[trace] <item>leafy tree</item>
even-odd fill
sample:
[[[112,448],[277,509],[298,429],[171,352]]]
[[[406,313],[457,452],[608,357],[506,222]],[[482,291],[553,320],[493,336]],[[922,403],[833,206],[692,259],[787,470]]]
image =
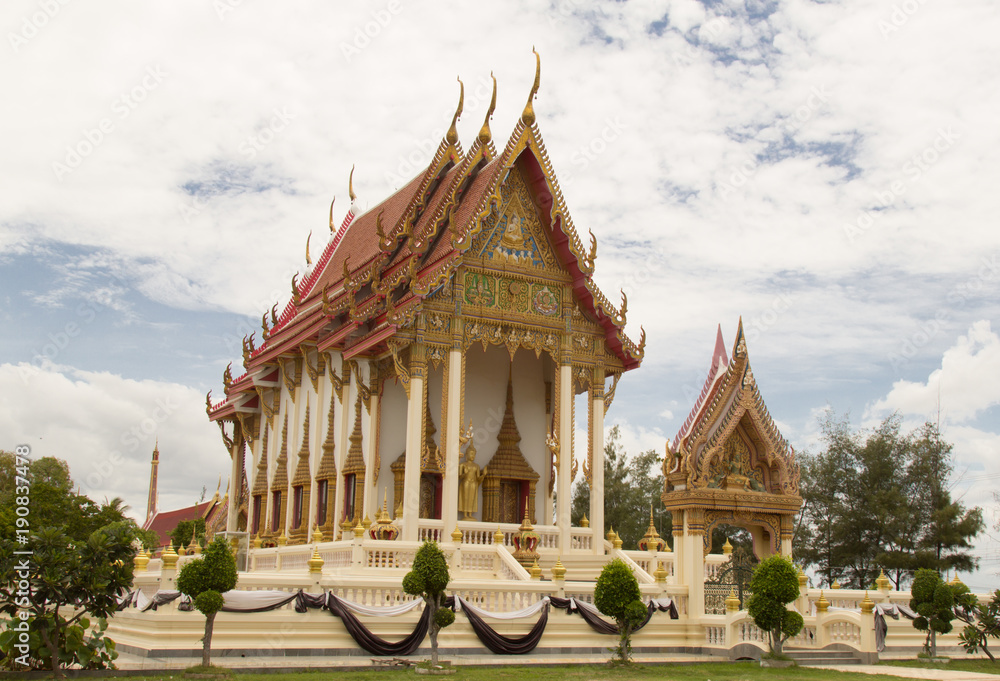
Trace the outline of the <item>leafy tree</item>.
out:
[[[659,534],[668,540],[671,535],[670,513],[663,509],[660,499],[664,483],[660,467],[662,457],[653,449],[629,458],[621,443],[621,436],[618,426],[614,426],[606,435],[604,469],[605,528],[598,528],[601,534],[612,526],[620,537],[626,549],[634,548],[645,533],[649,522],[650,505],[653,505],[654,518]],[[582,480],[574,488],[572,507],[572,517],[577,521],[590,511],[590,487]]]
[[[192,542],[192,535],[196,538],[199,545],[204,548],[206,541],[206,525],[204,517],[190,520],[182,520],[169,533],[175,550],[185,546],[185,548]]]
[[[781,656],[783,643],[800,632],[805,622],[798,612],[788,609],[787,605],[799,597],[798,571],[791,561],[779,554],[774,554],[760,562],[754,571],[750,586],[752,594],[748,602],[748,613],[760,629],[768,633],[771,655]]]
[[[218,536],[208,546],[201,557],[184,564],[177,579],[177,589],[192,598],[194,607],[206,617],[205,632],[202,640],[203,645],[202,666],[210,667],[211,640],[215,617],[223,605],[223,593],[236,587],[237,573],[235,559],[226,540]]]
[[[59,528],[43,527],[29,537],[29,545],[33,553],[29,558],[14,554],[13,542],[4,541],[0,549],[0,613],[11,617],[0,637],[0,646],[10,663],[52,670],[57,677],[63,677],[62,668],[74,664],[86,668],[108,668],[117,656],[113,641],[103,637],[107,618],[116,610],[119,598],[126,593],[133,580],[134,523],[116,522],[94,531],[84,542],[76,542]],[[90,617],[98,618],[96,630],[87,635],[91,625]]]
[[[990,601],[984,604],[979,603],[975,597],[968,594],[962,594],[959,598],[963,601],[956,609],[956,616],[966,624],[965,628],[960,635],[961,643],[968,654],[975,654],[981,648],[991,661],[996,662],[994,655],[988,648],[989,638],[1000,638],[1000,588],[994,592]]]
[[[430,632],[432,654],[431,661],[433,665],[438,665],[438,644],[437,637],[440,630],[452,624],[455,619],[454,611],[445,607],[445,590],[450,580],[447,562],[443,553],[435,541],[425,541],[417,551],[411,570],[404,577],[402,583],[403,590],[408,594],[422,597],[426,607],[430,612]]]
[[[594,594],[594,604],[599,611],[615,620],[619,630],[619,645],[611,650],[616,654],[613,662],[628,665],[631,661],[632,651],[630,639],[632,630],[644,620],[648,612],[641,600],[641,595],[637,580],[629,567],[621,559],[614,559],[604,567],[596,582]]]
[[[910,608],[917,612],[919,616],[913,620],[913,625],[917,630],[928,632],[924,647],[931,657],[936,657],[936,633],[947,634],[952,630],[955,617],[956,597],[968,593],[967,587],[961,584],[953,586],[943,581],[939,573],[932,569],[922,568],[917,571],[911,587],[911,595]]]
[[[951,471],[951,445],[943,441],[936,426],[928,424],[908,434],[902,433],[899,415],[890,416],[872,430],[853,431],[846,417],[839,419],[830,414],[822,425],[825,450],[815,456],[801,455],[803,505],[795,538],[798,555],[807,565],[815,565],[827,585],[835,580],[860,589],[874,582],[882,567],[899,590],[918,568],[970,570],[977,564],[969,552],[970,541],[982,528],[982,510],[977,508],[967,510],[959,503],[952,501],[946,487]]]

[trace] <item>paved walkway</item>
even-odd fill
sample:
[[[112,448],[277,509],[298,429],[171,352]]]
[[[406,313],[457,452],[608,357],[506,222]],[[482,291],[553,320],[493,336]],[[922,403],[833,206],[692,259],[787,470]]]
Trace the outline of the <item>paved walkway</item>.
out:
[[[938,681],[998,681],[999,675],[948,669],[947,663],[939,668],[922,668],[885,665],[822,665],[822,668],[840,671],[863,673],[877,675],[887,675],[912,679],[928,679]]]
[[[316,669],[373,668],[372,655],[353,655],[349,656],[327,656],[247,657],[213,656],[213,663],[235,669],[281,669],[288,671]],[[816,665],[831,670],[937,681],[1000,681],[998,675],[948,669],[946,665],[932,669],[883,665]],[[457,666],[542,665],[586,664],[604,664],[609,658],[608,654],[592,655],[539,653],[519,656],[477,655],[443,655]],[[122,653],[116,661],[119,670],[146,670],[152,672],[181,669],[201,663],[200,657],[143,657]],[[657,664],[690,664],[726,662],[726,658],[711,658],[704,655],[675,654],[636,654],[633,659],[638,663]],[[427,659],[425,654],[402,657],[415,662]]]

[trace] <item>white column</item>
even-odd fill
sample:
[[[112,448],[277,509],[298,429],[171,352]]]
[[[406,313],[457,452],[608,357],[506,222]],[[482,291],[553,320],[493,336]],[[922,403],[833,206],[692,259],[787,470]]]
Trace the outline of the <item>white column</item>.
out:
[[[227,531],[236,531],[237,526],[239,497],[241,490],[241,485],[239,477],[240,469],[239,461],[243,446],[243,440],[241,427],[239,421],[235,419],[234,424],[233,445],[231,449],[231,470],[229,486],[227,526]]]
[[[604,446],[603,442],[604,424],[604,369],[595,369],[594,383],[591,391],[592,407],[591,411],[592,421],[589,425],[591,429],[591,443],[593,448],[592,465],[592,483],[590,493],[590,521],[593,528],[604,528]],[[594,552],[599,555],[603,554],[603,546],[601,541],[593,541]],[[594,530],[603,533],[603,529]],[[594,540],[600,540],[600,534]]]
[[[377,393],[376,378],[374,377],[373,362],[368,363],[368,384],[371,391],[369,401],[369,426],[365,435],[364,450],[366,454],[365,493],[363,519],[366,515],[373,523],[377,516],[381,500],[378,496],[375,465],[376,455],[376,449],[378,441],[378,419],[379,399]]]
[[[559,367],[558,389],[560,393],[559,406],[559,443],[560,447],[559,468],[557,472],[557,501],[556,524],[559,529],[559,544],[562,551],[568,550],[570,543],[571,513],[571,469],[573,457],[573,389],[571,365],[567,362]]]
[[[425,346],[417,341],[410,346],[409,387],[409,394],[407,406],[406,435],[406,450],[404,476],[403,532],[401,537],[405,541],[418,541],[421,439],[422,435],[422,419],[424,411],[424,394],[423,383],[425,379]]]
[[[461,348],[454,347],[449,351],[448,382],[442,388],[447,391],[447,404],[448,416],[442,442],[445,455],[445,468],[442,495],[442,518],[444,525],[444,535],[448,537],[457,524],[458,470],[461,457],[459,437],[462,426],[461,421],[461,387],[465,368]]]
[[[685,512],[685,532],[683,538],[684,547],[685,577],[688,586],[689,600],[688,609],[690,617],[695,618],[704,615],[704,546],[703,542],[704,530],[703,514],[699,513],[697,518],[693,518],[691,512]]]

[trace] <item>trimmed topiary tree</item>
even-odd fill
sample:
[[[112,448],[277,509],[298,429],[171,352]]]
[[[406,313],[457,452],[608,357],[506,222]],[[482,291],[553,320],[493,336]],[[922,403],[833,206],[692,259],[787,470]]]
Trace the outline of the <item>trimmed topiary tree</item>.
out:
[[[612,663],[627,665],[631,662],[632,652],[630,637],[635,627],[642,623],[648,614],[647,607],[643,605],[637,580],[629,567],[620,559],[616,558],[606,565],[599,576],[594,590],[594,604],[599,611],[615,620],[619,631],[619,642],[617,647],[609,649],[616,654],[612,659]]]
[[[218,536],[206,548],[201,557],[187,563],[183,566],[177,579],[177,589],[192,598],[194,607],[206,617],[205,632],[203,638],[203,648],[202,665],[206,667],[210,666],[210,648],[215,616],[223,605],[223,593],[236,587],[237,573],[235,559],[226,540]]]
[[[443,553],[434,541],[425,541],[417,551],[411,571],[404,576],[402,583],[404,591],[408,594],[422,597],[430,613],[431,665],[438,665],[438,645],[437,638],[439,630],[452,624],[456,618],[454,612],[445,606],[445,589],[450,579],[447,562]]]
[[[790,560],[776,553],[758,564],[754,570],[750,584],[751,596],[748,602],[748,613],[759,628],[768,633],[771,656],[781,656],[783,643],[800,632],[804,625],[803,617],[797,611],[787,609],[787,605],[799,597],[798,571]]]
[[[916,630],[928,632],[923,649],[932,657],[936,657],[936,633],[948,634],[952,629],[952,622],[955,618],[955,591],[952,586],[944,582],[939,574],[934,569],[922,568],[917,571],[911,587],[911,595],[910,608],[918,613],[918,617],[912,621]]]

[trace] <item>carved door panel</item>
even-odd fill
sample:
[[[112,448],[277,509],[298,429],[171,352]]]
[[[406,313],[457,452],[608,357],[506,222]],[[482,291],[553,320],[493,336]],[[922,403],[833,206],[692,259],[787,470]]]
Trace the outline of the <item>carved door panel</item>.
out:
[[[426,475],[422,475],[420,485],[419,518],[435,518],[435,513],[436,489],[433,479]]]
[[[520,523],[519,505],[520,491],[521,485],[519,481],[507,480],[502,480],[500,486],[500,523]]]

